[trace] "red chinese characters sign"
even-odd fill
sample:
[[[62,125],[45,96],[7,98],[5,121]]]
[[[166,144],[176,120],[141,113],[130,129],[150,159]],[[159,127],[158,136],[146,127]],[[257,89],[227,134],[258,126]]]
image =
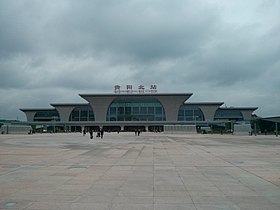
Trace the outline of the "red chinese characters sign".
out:
[[[138,89],[133,89],[133,85],[129,84],[125,86],[126,88],[127,89],[123,89],[122,90],[120,85],[115,85],[114,88],[114,93],[118,94],[123,93],[128,93],[126,94],[133,93],[141,93],[139,94],[148,93],[156,93],[157,91],[157,85],[153,84],[149,86],[151,87],[148,89],[144,87],[146,86],[142,85],[138,85]]]
[[[119,85],[115,85],[114,88],[115,89],[114,92],[116,93],[120,93],[120,90],[121,86]]]

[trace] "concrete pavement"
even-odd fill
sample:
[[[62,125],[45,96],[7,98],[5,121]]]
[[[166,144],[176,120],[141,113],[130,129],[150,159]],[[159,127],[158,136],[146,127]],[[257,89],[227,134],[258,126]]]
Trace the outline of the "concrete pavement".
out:
[[[78,133],[60,134],[8,135],[0,135],[0,209],[24,209],[29,210],[62,209],[85,210],[89,209],[106,210],[138,210],[142,209],[153,210],[188,209],[192,210],[231,209],[243,209],[280,210],[280,138],[273,136],[245,136],[192,134],[188,135],[168,135],[156,133],[144,133],[139,136],[134,136],[134,133],[105,133],[104,139],[96,138],[90,140],[88,135],[84,136]]]

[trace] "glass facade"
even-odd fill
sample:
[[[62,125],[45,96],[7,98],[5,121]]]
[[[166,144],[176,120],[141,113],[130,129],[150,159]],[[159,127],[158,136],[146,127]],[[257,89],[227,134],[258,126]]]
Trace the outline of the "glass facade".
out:
[[[204,117],[203,113],[200,108],[199,108],[195,106],[186,105],[182,105],[179,110],[177,120],[180,121],[204,121]]]
[[[56,121],[60,121],[60,118],[58,113],[57,110],[44,110],[40,111],[37,111],[35,115],[34,116],[34,121],[37,122],[45,122]]]
[[[243,121],[244,119],[242,114],[241,111],[232,109],[218,109],[215,114],[215,115],[214,119],[217,120],[230,120]]]
[[[140,99],[117,99],[112,102],[108,109],[107,114],[106,120],[109,121],[164,121],[166,120],[164,108],[163,107],[159,101],[155,99],[144,99],[138,98]]]
[[[89,106],[80,106],[75,108],[74,108],[69,117],[69,121],[94,121],[95,119],[93,111],[91,107]]]

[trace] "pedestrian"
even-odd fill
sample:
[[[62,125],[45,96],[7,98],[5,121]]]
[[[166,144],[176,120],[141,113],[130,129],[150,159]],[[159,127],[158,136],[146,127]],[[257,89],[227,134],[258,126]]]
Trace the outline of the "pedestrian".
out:
[[[93,131],[91,130],[89,131],[90,135],[90,139],[93,139]]]
[[[100,132],[100,136],[102,140],[104,135],[104,130],[102,129]]]

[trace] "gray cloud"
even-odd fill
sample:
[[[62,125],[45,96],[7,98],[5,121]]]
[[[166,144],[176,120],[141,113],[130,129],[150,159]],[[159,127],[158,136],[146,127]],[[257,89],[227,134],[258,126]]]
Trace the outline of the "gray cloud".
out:
[[[195,92],[191,100],[202,101],[223,101],[235,106],[259,106],[258,115],[279,115],[279,82],[280,52],[280,0],[269,1],[261,0],[236,1],[232,2],[219,0],[211,1],[190,0],[184,1],[142,0],[120,1],[85,0],[81,1],[69,0],[54,1],[16,0],[12,1],[2,0],[0,6],[0,95],[2,99],[0,105],[0,118],[14,118],[19,114],[18,108],[26,106],[34,107],[47,106],[50,102],[79,101],[78,93],[111,92],[115,84],[132,84],[136,86],[140,84],[157,84],[161,92]]]

